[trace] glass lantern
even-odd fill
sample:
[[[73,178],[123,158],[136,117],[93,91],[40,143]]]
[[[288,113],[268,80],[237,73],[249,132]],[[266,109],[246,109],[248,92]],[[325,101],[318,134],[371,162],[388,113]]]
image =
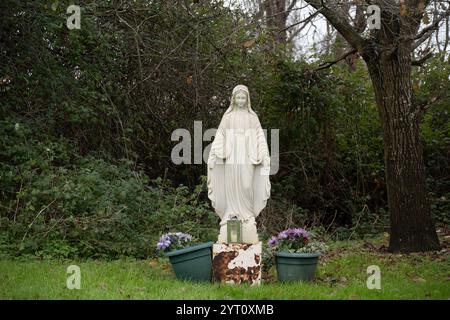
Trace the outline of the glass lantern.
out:
[[[229,220],[227,222],[227,243],[241,243],[242,241],[242,236],[241,229],[242,225],[240,221],[236,215]]]

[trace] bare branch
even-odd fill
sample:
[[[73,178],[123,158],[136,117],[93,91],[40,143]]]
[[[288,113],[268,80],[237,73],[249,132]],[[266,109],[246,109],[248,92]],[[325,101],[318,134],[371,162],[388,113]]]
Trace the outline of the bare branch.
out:
[[[364,51],[363,50],[364,44],[364,38],[358,33],[354,27],[352,27],[346,18],[336,10],[334,10],[330,7],[325,5],[324,0],[304,0],[309,4],[317,10],[321,11],[320,12],[334,27],[347,41],[351,46],[360,52]]]
[[[412,37],[401,37],[400,40],[402,41],[417,40],[421,43],[427,38],[435,31],[437,30],[441,21],[445,18],[449,16],[450,16],[450,7],[438,17],[436,19],[432,24],[427,27],[423,28],[418,34]]]
[[[410,63],[414,66],[420,66],[427,60],[433,56],[433,54],[434,53],[430,52],[428,53],[419,59],[418,60],[414,60]]]
[[[314,71],[318,71],[323,69],[328,68],[340,61],[345,59],[349,55],[357,53],[357,50],[355,49],[352,50],[344,54],[335,60],[322,63],[318,68],[314,69]]]
[[[312,22],[312,21],[319,13],[319,11],[317,11],[311,15],[307,18],[305,19],[301,22],[300,23],[305,23],[300,27],[298,28],[293,32],[289,35],[288,42],[290,42],[308,25],[307,22]],[[298,23],[296,23],[295,25],[300,24]],[[291,28],[293,26],[292,24]]]
[[[286,11],[289,15],[289,12],[293,9],[297,2],[297,0],[292,0],[292,1],[288,7]]]
[[[280,31],[280,32],[285,31],[291,28],[300,24],[305,23],[305,24],[309,22],[320,13],[320,10],[318,10],[306,18],[301,21],[294,23],[291,25],[281,30]]]
[[[434,31],[438,28],[439,24],[445,17],[450,16],[450,8],[441,15],[429,26],[421,30],[415,38],[416,39],[418,39],[425,35],[426,33],[430,31]]]

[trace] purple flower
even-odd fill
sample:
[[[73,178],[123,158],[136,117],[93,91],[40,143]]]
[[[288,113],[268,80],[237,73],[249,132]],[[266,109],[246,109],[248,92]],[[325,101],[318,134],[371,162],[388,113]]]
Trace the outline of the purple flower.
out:
[[[310,236],[308,232],[305,230],[301,228],[295,228],[294,230],[293,228],[293,233],[295,237],[299,237],[301,236],[307,239],[308,241],[310,237]]]
[[[269,247],[271,247],[275,246],[278,242],[278,238],[275,236],[273,236],[268,242]]]
[[[305,229],[301,228],[290,228],[280,232],[275,236],[271,237],[268,242],[268,246],[272,248],[275,247],[282,250],[285,249],[289,250],[295,248],[297,249],[302,247],[308,243],[310,239],[310,235]]]
[[[158,242],[156,248],[157,246],[157,250],[162,250],[166,248],[166,245],[164,243],[160,242]]]
[[[166,248],[165,244],[161,242],[158,242],[156,247],[158,251],[159,250],[162,250]]]
[[[283,231],[278,234],[278,238],[279,240],[288,238],[289,236],[288,230],[284,230],[286,231]]]
[[[192,240],[192,236],[189,234],[179,232],[177,233],[176,234],[176,235],[180,241],[189,242]]]
[[[156,245],[157,250],[165,250],[172,246],[175,248],[181,248],[185,247],[185,244],[192,241],[193,239],[192,235],[185,233],[179,232],[175,232],[177,233],[168,233],[161,236]]]
[[[169,247],[170,246],[172,241],[171,240],[170,236],[166,235],[163,235],[159,240],[157,243],[157,249],[159,250],[163,250]]]

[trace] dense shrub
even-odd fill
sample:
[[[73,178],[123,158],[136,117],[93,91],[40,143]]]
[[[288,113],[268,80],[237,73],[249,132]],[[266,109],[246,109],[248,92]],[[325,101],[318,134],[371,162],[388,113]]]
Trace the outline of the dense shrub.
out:
[[[450,71],[450,65],[448,62],[448,56],[443,53],[437,55],[426,64],[416,71],[414,81],[414,87],[417,93],[418,101],[426,110],[421,127],[421,131],[424,143],[424,151],[428,175],[427,182],[428,188],[432,202],[432,211],[436,220],[442,222],[447,226],[450,222],[450,99],[449,95],[450,89],[450,83],[449,79]]]
[[[53,257],[118,257],[123,255],[139,257],[154,255],[156,241],[162,232],[181,230],[186,231],[202,239],[212,239],[216,232],[217,218],[200,196],[205,188],[203,176],[198,187],[192,190],[185,186],[173,187],[170,181],[161,178],[151,181],[142,171],[133,170],[130,163],[124,160],[114,165],[92,155],[80,157],[72,153],[70,143],[64,141],[36,140],[37,135],[20,122],[3,121],[1,127],[0,176],[1,202],[0,219],[0,251],[12,255],[34,254]]]

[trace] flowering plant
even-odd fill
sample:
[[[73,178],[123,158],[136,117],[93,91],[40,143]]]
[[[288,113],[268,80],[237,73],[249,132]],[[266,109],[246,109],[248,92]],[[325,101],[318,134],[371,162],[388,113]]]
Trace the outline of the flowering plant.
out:
[[[282,231],[273,237],[268,241],[269,249],[280,251],[285,251],[293,253],[314,253],[319,252],[323,253],[328,249],[325,243],[317,241],[311,241],[311,234],[303,228],[293,228]]]
[[[167,233],[162,235],[158,241],[156,246],[157,250],[164,251],[169,251],[181,249],[186,247],[190,245],[194,240],[193,236],[189,234],[180,232],[176,232],[174,233]]]

